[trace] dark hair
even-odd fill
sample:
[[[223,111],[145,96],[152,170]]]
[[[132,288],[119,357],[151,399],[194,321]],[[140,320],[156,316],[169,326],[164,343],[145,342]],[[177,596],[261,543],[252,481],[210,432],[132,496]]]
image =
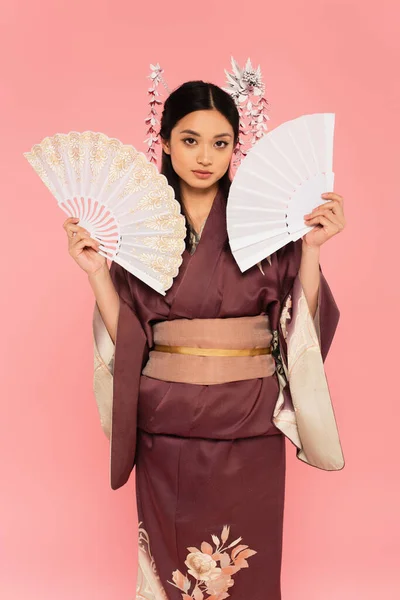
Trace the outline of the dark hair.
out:
[[[194,111],[216,109],[227,119],[233,128],[234,136],[234,147],[237,143],[239,135],[239,114],[234,100],[231,95],[218,86],[201,80],[187,81],[171,92],[165,101],[160,124],[160,137],[164,140],[169,140],[173,129],[178,121],[188,114]],[[169,184],[174,189],[175,197],[181,204],[182,213],[184,213],[184,208],[182,204],[179,177],[173,168],[170,155],[162,151],[161,173],[167,178]],[[219,180],[219,187],[227,198],[231,182],[228,168],[226,172]]]

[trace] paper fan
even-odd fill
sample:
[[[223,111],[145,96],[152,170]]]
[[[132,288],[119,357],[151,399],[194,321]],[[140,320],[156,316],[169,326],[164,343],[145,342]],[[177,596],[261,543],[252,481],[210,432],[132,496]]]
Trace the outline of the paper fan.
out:
[[[182,254],[185,248],[186,225],[179,204],[165,176],[158,172],[157,167],[148,161],[145,155],[130,145],[124,145],[119,140],[98,132],[87,131],[64,134],[60,133],[44,139],[24,155],[56,199],[60,207],[68,216],[79,218],[79,225],[87,229],[92,237],[101,243],[99,254],[119,264],[154,289],[163,295],[172,284],[182,262]]]
[[[238,265],[242,272],[251,267],[291,241],[296,241],[313,228],[304,224],[304,214],[308,214],[316,206],[328,201],[322,198],[320,194],[333,190],[334,175],[332,171],[333,151],[334,113],[318,113],[309,115],[304,115],[284,123],[264,135],[249,151],[237,170],[229,191],[227,203],[227,227],[231,250]]]

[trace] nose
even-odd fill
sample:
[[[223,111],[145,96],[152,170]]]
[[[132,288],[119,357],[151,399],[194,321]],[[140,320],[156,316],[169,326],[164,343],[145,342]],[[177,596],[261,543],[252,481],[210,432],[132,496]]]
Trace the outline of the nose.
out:
[[[200,164],[204,166],[210,166],[212,163],[212,158],[211,153],[206,144],[205,144],[199,147],[199,154],[198,152],[197,160],[198,164]]]

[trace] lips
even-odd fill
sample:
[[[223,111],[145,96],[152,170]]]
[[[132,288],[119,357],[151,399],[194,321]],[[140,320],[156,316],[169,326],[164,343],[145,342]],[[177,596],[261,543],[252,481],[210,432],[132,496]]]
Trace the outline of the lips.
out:
[[[212,174],[212,172],[201,170],[195,170],[192,172],[196,172],[202,174]]]

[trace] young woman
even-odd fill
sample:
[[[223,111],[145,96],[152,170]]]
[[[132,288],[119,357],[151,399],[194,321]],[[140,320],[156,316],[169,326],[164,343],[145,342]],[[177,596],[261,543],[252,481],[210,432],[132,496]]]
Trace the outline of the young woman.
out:
[[[94,316],[95,371],[94,388],[104,431],[111,440],[111,485],[114,490],[125,484],[134,466],[139,527],[139,560],[136,597],[142,599],[257,599],[280,600],[280,583],[285,482],[285,432],[292,441],[296,439],[295,422],[287,420],[295,411],[287,394],[280,419],[275,411],[279,394],[278,365],[287,352],[283,314],[289,310],[294,284],[300,280],[317,333],[324,361],[338,322],[339,312],[319,265],[319,246],[344,227],[343,198],[333,193],[327,195],[332,200],[305,218],[310,225],[319,225],[295,243],[291,242],[243,274],[231,254],[226,230],[226,202],[230,184],[229,169],[239,130],[239,114],[231,96],[211,83],[196,81],[183,84],[166,99],[161,124],[162,168],[187,219],[187,246],[177,278],[163,297],[113,261],[109,270],[105,259],[96,252],[97,244],[72,218],[65,222],[70,254],[87,273],[96,301]]]

